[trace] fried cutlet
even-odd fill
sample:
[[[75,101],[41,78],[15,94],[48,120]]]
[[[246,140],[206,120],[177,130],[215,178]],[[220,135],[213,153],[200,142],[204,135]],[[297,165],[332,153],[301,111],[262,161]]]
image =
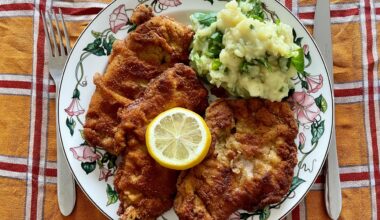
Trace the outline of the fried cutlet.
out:
[[[174,67],[167,70],[149,83],[142,97],[136,100],[126,107],[119,111],[119,115],[121,122],[117,130],[116,137],[117,141],[128,145],[122,155],[123,159],[116,172],[114,184],[115,188],[118,193],[121,204],[119,211],[122,219],[155,219],[172,207],[176,192],[176,184],[179,171],[172,170],[161,166],[149,155],[145,143],[145,133],[147,125],[160,113],[175,107],[183,107],[202,114],[208,105],[207,99],[208,93],[202,84],[197,78],[194,70],[183,64],[176,64]]]
[[[227,219],[234,212],[240,209],[251,211],[262,208],[270,204],[279,202],[288,191],[291,185],[293,174],[293,170],[297,162],[297,149],[294,143],[298,130],[291,108],[287,102],[272,102],[262,99],[254,98],[246,100],[241,99],[235,100],[219,100],[211,104],[206,111],[206,121],[212,134],[212,145],[208,155],[202,163],[187,171],[183,171],[178,180],[177,186],[178,190],[174,204],[174,209],[180,219],[187,220],[193,219],[220,220]]]
[[[149,81],[160,75],[162,72],[180,62],[183,63],[188,63],[188,51],[192,39],[193,33],[191,29],[183,25],[176,22],[172,19],[164,16],[153,16],[152,9],[144,5],[141,5],[135,9],[130,21],[138,25],[135,31],[131,32],[125,40],[115,41],[106,71],[103,75],[97,74],[94,78],[94,82],[96,89],[89,106],[84,127],[84,136],[87,142],[93,146],[99,146],[116,155],[120,154],[123,148],[115,142],[114,137],[115,131],[120,121],[117,116],[117,112],[119,108],[126,106],[141,96],[146,88]]]

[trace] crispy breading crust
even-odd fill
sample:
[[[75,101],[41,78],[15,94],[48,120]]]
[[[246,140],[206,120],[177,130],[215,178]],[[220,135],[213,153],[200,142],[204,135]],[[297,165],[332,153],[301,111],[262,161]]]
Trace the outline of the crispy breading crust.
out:
[[[117,41],[114,43],[108,66],[105,74],[94,77],[94,82],[97,87],[89,106],[84,127],[84,136],[87,142],[93,146],[99,146],[112,153],[118,155],[124,149],[125,145],[119,145],[115,142],[114,137],[116,126],[121,122],[117,116],[117,112],[119,108],[126,106],[134,100],[142,95],[149,81],[160,75],[162,72],[178,63],[188,63],[188,58],[189,48],[193,35],[193,31],[188,27],[178,23],[168,17],[160,16],[154,17],[151,8],[141,4],[134,12],[131,19],[135,24],[139,24],[135,31],[131,32],[125,40]]]
[[[131,17],[130,20],[133,24],[138,25],[139,25],[147,21],[151,18],[154,17],[153,11],[151,7],[145,6],[147,5],[142,4],[135,8],[134,12]]]
[[[120,219],[126,219],[130,220],[139,219],[155,219],[171,208],[173,203],[176,191],[175,186],[179,172],[162,167],[151,157],[145,148],[145,144],[137,142],[132,150],[128,149],[124,153],[122,162],[119,166],[115,176],[114,184],[115,188],[118,193],[120,202],[121,202],[118,213],[120,215]]]
[[[181,173],[177,185],[178,190],[174,205],[175,210],[179,217],[184,220],[205,219],[221,220],[226,219],[234,212],[240,209],[252,211],[280,201],[290,188],[292,180],[294,168],[297,162],[297,150],[294,140],[298,132],[297,126],[292,112],[287,102],[273,102],[255,98],[247,100],[219,100],[211,104],[206,111],[206,121],[212,133],[212,146],[206,159],[199,165],[187,171]]]
[[[116,173],[114,183],[116,191],[118,192],[121,203],[120,213],[122,219],[155,219],[172,207],[174,198],[176,193],[176,183],[179,171],[172,170],[161,166],[151,157],[147,151],[145,143],[145,133],[147,125],[160,113],[175,107],[183,107],[197,112],[202,114],[208,105],[207,99],[208,93],[200,81],[197,79],[196,74],[191,68],[182,64],[176,64],[174,67],[167,70],[162,74],[150,82],[142,97],[136,100],[126,107],[119,111],[119,116],[122,120],[118,128],[115,139],[121,143],[127,143],[127,147],[123,155],[123,160]]]

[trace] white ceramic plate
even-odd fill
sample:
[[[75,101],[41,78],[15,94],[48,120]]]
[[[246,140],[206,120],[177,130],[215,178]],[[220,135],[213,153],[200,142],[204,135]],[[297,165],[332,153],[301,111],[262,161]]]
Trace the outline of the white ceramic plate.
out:
[[[104,72],[107,64],[107,58],[114,38],[119,39],[125,38],[131,26],[127,22],[134,8],[139,4],[148,4],[152,6],[156,14],[162,14],[170,16],[180,22],[189,24],[189,15],[195,12],[206,11],[218,11],[224,7],[226,1],[206,0],[116,0],[99,13],[83,32],[76,43],[66,64],[59,94],[59,127],[66,157],[77,182],[88,197],[106,216],[113,219],[118,218],[116,214],[119,204],[113,185],[113,174],[117,168],[114,166],[116,158],[110,156],[103,151],[87,146],[81,134],[82,128],[85,118],[85,114],[95,88],[92,80],[95,72]],[[304,73],[300,73],[294,80],[296,87],[293,96],[293,109],[299,125],[299,134],[296,143],[298,147],[298,164],[295,169],[295,174],[290,192],[282,202],[272,205],[268,208],[251,213],[244,211],[236,212],[232,218],[259,219],[279,219],[288,214],[300,201],[306,194],[314,182],[321,169],[327,154],[332,125],[333,109],[332,91],[325,66],[320,53],[310,35],[300,21],[279,2],[270,0],[264,2],[268,9],[275,12],[283,23],[287,23],[293,27],[299,44],[304,47],[306,66]],[[164,214],[165,219],[178,219],[172,210]]]

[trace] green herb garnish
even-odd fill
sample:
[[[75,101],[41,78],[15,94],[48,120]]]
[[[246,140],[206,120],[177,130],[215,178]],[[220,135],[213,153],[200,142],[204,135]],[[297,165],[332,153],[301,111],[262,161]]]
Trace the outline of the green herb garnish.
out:
[[[223,41],[223,35],[221,32],[217,31],[211,35],[208,39],[208,50],[206,53],[207,56],[211,58],[219,58],[219,55],[221,51],[223,48],[222,39]]]
[[[263,8],[263,6],[261,0],[248,0],[246,1],[239,1],[239,3],[242,2],[247,2],[251,4],[252,5],[252,9],[249,11],[248,11],[245,13],[247,17],[255,19],[260,21],[264,21],[265,15]]]
[[[191,20],[194,20],[199,22],[199,24],[200,24],[207,27],[209,26],[217,20],[216,13],[212,12],[213,13],[202,13],[198,12],[191,15]]]
[[[219,69],[222,64],[220,60],[218,59],[214,59],[211,64],[211,69],[217,71],[215,70],[219,70]]]

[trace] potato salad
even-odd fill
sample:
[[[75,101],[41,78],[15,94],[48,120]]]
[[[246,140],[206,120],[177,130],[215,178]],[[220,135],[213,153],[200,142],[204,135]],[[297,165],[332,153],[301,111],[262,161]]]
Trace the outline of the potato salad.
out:
[[[251,97],[259,97],[275,101],[279,101],[288,95],[289,90],[293,87],[291,78],[296,75],[297,71],[302,72],[304,67],[304,57],[302,48],[293,42],[293,38],[292,27],[283,23],[278,19],[268,18],[265,13],[263,5],[260,0],[241,0],[228,2],[223,10],[217,13],[195,13],[190,16],[195,33],[190,55],[191,65],[198,73],[202,77],[212,84],[225,89],[232,95],[246,98]]]

